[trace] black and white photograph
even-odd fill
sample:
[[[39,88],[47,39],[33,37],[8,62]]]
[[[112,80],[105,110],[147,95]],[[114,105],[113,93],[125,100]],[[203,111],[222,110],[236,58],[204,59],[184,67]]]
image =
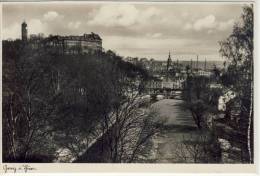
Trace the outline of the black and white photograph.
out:
[[[2,163],[120,163],[151,164],[155,163],[180,164],[255,164],[254,132],[254,30],[254,2],[195,2],[191,3],[157,2],[93,2],[44,3],[36,2],[2,3],[2,138]]]

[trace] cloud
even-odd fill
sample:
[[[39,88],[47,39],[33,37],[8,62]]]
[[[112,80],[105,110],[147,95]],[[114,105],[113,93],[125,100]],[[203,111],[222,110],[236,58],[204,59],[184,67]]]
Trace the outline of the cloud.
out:
[[[220,31],[225,31],[231,29],[234,24],[235,19],[230,19],[226,21],[217,21],[214,15],[209,15],[203,18],[198,19],[194,22],[188,22],[184,25],[183,29],[187,30],[191,30],[200,31],[207,30],[208,35],[209,34],[213,34],[212,33],[217,30]]]
[[[70,22],[68,23],[68,27],[72,29],[78,29],[80,27],[81,23],[80,21],[75,21],[77,22]]]
[[[186,18],[190,15],[189,14],[188,12],[184,12],[180,15],[184,18]]]
[[[111,26],[128,26],[133,25],[136,21],[137,16],[138,18],[138,10],[132,5],[105,5],[107,6],[102,6],[97,12],[97,13],[92,15],[94,15],[94,18],[87,23],[91,25]]]
[[[157,38],[162,36],[162,34],[160,33],[155,33],[151,36],[154,38]]]
[[[213,30],[211,29],[207,31],[208,34],[212,34],[213,32]]]
[[[143,10],[138,9],[133,5],[127,4],[123,4],[125,5],[108,5],[102,6],[99,10],[92,14],[93,18],[88,22],[88,24],[93,25],[111,27],[115,27],[119,26],[124,27],[133,26],[131,25],[146,23],[152,18],[158,15],[160,11],[153,7],[147,8]]]
[[[147,32],[146,37],[151,38],[158,38],[162,36],[162,33],[148,33]]]
[[[228,29],[232,28],[232,27],[234,24],[235,20],[234,19],[230,19],[230,20],[224,22],[220,22],[218,25],[218,30],[223,31],[227,30]]]
[[[193,28],[198,31],[205,29],[210,29],[216,27],[216,20],[214,15],[209,15],[205,17],[197,20],[193,25]]]
[[[21,25],[16,22],[14,23],[9,26],[5,28],[3,28],[3,35],[2,35],[4,39],[11,39],[20,38],[21,36]]]
[[[193,28],[191,27],[193,27],[191,23],[186,23],[184,26],[184,27],[185,30],[189,30]]]
[[[58,18],[59,17],[64,17],[60,15],[56,12],[54,11],[49,11],[43,15],[43,19],[47,21],[52,21]]]
[[[46,33],[44,34],[48,33],[46,31],[48,28],[46,23],[44,23],[39,19],[32,19],[27,22],[28,26],[28,33],[31,34]]]
[[[158,17],[160,14],[160,10],[158,10],[158,9],[154,7],[149,7],[151,8],[148,8],[144,10],[139,10],[139,15],[137,19],[137,21],[141,22],[140,23],[144,22],[148,22],[145,20],[153,19],[154,17]]]

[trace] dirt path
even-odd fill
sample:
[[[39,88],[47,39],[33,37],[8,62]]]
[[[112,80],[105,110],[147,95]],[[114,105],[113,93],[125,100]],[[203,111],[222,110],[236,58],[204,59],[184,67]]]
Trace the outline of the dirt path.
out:
[[[149,159],[150,161],[158,163],[191,163],[195,162],[193,158],[199,157],[197,150],[199,146],[197,146],[196,142],[201,135],[201,131],[198,131],[193,119],[189,110],[185,108],[183,100],[168,99],[164,99],[153,104],[150,108],[155,108],[159,113],[159,118],[164,119],[166,122],[165,126],[161,133],[154,137],[152,141],[154,146]]]

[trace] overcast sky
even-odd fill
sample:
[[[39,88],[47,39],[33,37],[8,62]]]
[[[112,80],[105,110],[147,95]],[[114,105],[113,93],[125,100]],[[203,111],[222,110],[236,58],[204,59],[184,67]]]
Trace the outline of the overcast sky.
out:
[[[44,33],[46,36],[50,34],[69,35],[81,35],[84,33],[94,32],[100,35],[103,40],[103,46],[106,50],[110,49],[123,56],[141,57],[154,58],[160,60],[166,60],[170,50],[174,58],[178,60],[196,58],[197,53],[201,59],[207,58],[209,60],[221,60],[218,52],[219,48],[218,41],[225,39],[231,33],[234,22],[239,20],[242,10],[243,4],[213,3],[195,3],[191,4],[185,3],[166,3],[168,4],[148,3],[144,4],[118,3],[76,3],[72,4],[66,3],[53,4],[44,3],[46,4],[35,3],[33,4],[15,3],[3,5],[3,39],[13,38],[21,38],[21,23],[25,20],[28,25],[28,30],[29,34]]]

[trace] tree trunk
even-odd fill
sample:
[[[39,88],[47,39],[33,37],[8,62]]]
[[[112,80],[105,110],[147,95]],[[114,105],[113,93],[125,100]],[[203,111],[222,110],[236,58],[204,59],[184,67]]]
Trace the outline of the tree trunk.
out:
[[[251,85],[250,90],[251,88],[250,97],[250,105],[249,118],[248,122],[247,135],[247,145],[249,157],[249,163],[253,163],[252,153],[251,146],[252,146],[251,141],[252,128],[253,116],[253,84],[251,81]]]

